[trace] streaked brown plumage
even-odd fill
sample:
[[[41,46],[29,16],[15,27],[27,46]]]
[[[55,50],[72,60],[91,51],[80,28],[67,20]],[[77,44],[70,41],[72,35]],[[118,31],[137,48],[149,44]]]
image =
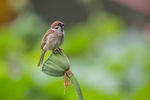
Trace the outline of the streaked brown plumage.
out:
[[[48,30],[45,34],[43,38],[41,44],[41,48],[42,52],[38,65],[39,67],[40,65],[43,61],[44,55],[47,50],[52,50],[54,52],[55,49],[58,48],[59,48],[59,46],[63,43],[64,39],[64,24],[60,21],[55,21],[51,26],[50,30],[49,28]]]

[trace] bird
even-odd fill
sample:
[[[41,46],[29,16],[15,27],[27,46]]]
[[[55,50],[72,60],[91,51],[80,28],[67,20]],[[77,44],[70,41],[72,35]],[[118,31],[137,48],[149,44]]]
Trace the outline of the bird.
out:
[[[54,21],[51,25],[51,26],[47,31],[43,37],[43,38],[41,42],[41,47],[42,53],[40,59],[38,63],[38,65],[39,67],[42,62],[43,62],[44,56],[46,52],[46,51],[51,50],[52,50],[52,53],[56,53],[55,50],[57,48],[61,50],[64,50],[60,48],[60,47],[64,40],[64,33],[65,35],[64,28],[64,23],[63,23],[60,21]]]

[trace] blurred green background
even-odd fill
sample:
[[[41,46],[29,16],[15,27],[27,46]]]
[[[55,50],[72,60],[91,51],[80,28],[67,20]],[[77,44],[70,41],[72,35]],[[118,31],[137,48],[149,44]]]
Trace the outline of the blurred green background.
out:
[[[118,0],[0,0],[0,100],[78,100],[72,85],[67,89],[65,95],[64,93],[63,78],[50,77],[41,72],[41,67],[36,67],[41,54],[40,45],[42,37],[53,21],[60,20],[65,23],[65,40],[62,47],[69,58],[71,63],[71,69],[78,80],[82,90],[83,94],[85,100],[150,100],[150,24],[150,14],[134,8],[133,5],[127,6],[123,3],[113,2]],[[47,52],[45,59],[49,56],[51,52]],[[130,0],[126,1],[130,4]]]

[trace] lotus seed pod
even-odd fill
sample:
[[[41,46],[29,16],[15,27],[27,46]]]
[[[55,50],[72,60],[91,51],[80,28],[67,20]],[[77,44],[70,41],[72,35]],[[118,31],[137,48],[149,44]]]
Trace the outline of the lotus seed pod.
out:
[[[62,51],[58,49],[55,51],[59,52],[55,54],[52,53],[44,63],[42,69],[42,70],[44,73],[49,75],[52,76],[58,77],[63,76],[66,71],[69,70],[70,66],[69,61],[67,57],[63,52],[64,51]]]

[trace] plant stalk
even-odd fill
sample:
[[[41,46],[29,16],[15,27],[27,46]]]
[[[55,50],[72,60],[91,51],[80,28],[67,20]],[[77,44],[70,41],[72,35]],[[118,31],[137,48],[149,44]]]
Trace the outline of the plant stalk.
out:
[[[68,75],[67,73],[67,77],[71,80],[72,85],[73,84],[76,94],[78,98],[78,100],[83,100],[83,96],[79,85],[78,82],[72,72],[71,71]]]

